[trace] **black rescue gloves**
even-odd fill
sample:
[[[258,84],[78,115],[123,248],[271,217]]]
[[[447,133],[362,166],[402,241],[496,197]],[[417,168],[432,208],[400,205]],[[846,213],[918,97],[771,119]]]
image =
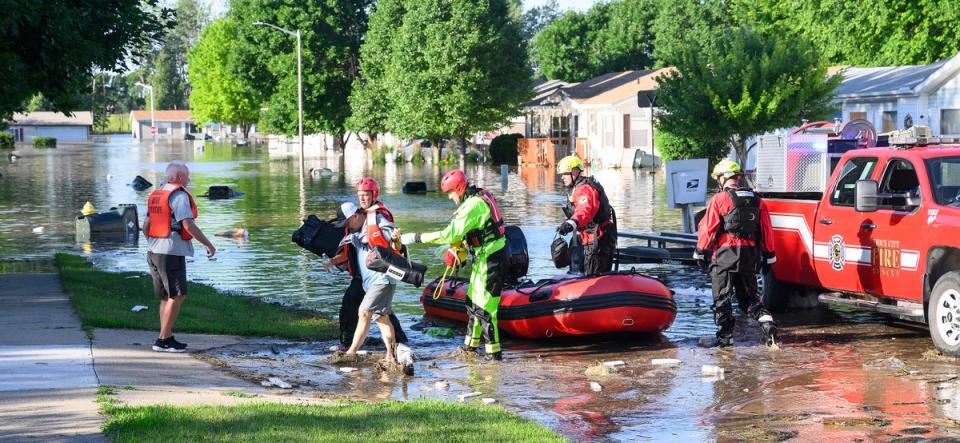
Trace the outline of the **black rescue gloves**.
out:
[[[558,231],[561,235],[565,235],[569,233],[574,231],[575,227],[575,223],[570,220],[567,220],[558,227]]]

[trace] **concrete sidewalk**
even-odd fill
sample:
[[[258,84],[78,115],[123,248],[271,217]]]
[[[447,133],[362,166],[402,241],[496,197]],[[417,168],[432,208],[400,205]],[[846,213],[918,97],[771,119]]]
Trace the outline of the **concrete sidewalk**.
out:
[[[0,276],[0,375],[0,440],[87,441],[93,442],[106,441],[98,429],[103,420],[94,401],[97,394],[98,381],[94,368],[90,343],[85,335],[56,274],[13,274]]]
[[[106,441],[99,429],[104,421],[95,402],[98,385],[114,385],[118,387],[115,397],[120,403],[133,406],[151,404],[232,404],[256,401],[271,401],[302,404],[330,404],[324,400],[275,394],[270,390],[231,376],[208,363],[193,357],[194,352],[257,339],[201,334],[177,334],[178,340],[189,344],[189,353],[178,354],[154,352],[151,348],[158,332],[145,331],[95,329],[93,343],[88,340],[56,274],[0,274],[0,375],[0,441],[25,440],[92,442]],[[223,394],[237,391],[252,395],[249,399]],[[157,316],[156,312],[143,311],[144,316]]]

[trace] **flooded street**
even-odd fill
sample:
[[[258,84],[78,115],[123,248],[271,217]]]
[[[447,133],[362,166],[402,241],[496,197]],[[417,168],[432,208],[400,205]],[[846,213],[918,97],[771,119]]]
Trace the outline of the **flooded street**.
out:
[[[457,401],[459,395],[479,391],[484,398],[494,398],[503,407],[540,422],[574,441],[877,441],[960,440],[960,362],[937,356],[926,330],[877,315],[818,309],[779,314],[784,349],[776,353],[762,346],[759,329],[738,312],[735,348],[709,351],[695,346],[698,337],[714,333],[708,278],[696,268],[650,265],[640,269],[663,280],[674,292],[678,310],[673,326],[661,335],[528,341],[505,338],[505,361],[494,365],[450,356],[462,337],[462,325],[453,339],[425,334],[423,326],[452,325],[424,317],[418,288],[400,284],[394,303],[417,357],[415,377],[385,374],[374,368],[375,355],[349,373],[327,362],[331,342],[310,343],[252,340],[203,355],[236,375],[258,382],[274,375],[293,384],[296,390],[322,396],[372,399],[433,397]],[[352,184],[366,174],[380,180],[382,198],[405,232],[420,232],[442,228],[455,208],[442,194],[406,195],[399,192],[405,181],[424,181],[433,188],[443,170],[429,165],[371,165],[348,161],[343,175],[299,180],[297,160],[270,159],[266,148],[207,144],[203,151],[181,143],[138,144],[126,137],[114,137],[111,143],[40,151],[21,147],[22,159],[0,162],[0,269],[19,271],[40,268],[53,253],[64,251],[88,255],[100,269],[146,272],[146,244],[77,244],[73,220],[88,199],[99,211],[123,203],[137,203],[142,221],[148,191],[137,192],[127,184],[138,174],[157,185],[169,160],[185,160],[192,170],[194,195],[204,194],[210,185],[228,185],[246,194],[230,200],[198,199],[200,227],[209,235],[240,227],[250,231],[246,240],[210,236],[218,249],[217,260],[194,257],[189,266],[190,278],[229,291],[313,310],[334,317],[349,277],[324,271],[319,258],[293,244],[289,237],[308,213],[331,219],[339,203],[355,199]],[[508,223],[521,226],[530,247],[530,278],[535,280],[555,275],[548,247],[562,216],[563,188],[551,170],[512,168],[504,181],[497,166],[468,166],[467,175],[496,195]],[[623,232],[678,230],[680,225],[679,211],[665,208],[664,176],[637,170],[595,172],[607,191]],[[419,245],[411,250],[414,259],[429,266],[428,279],[436,278],[442,269],[437,248]],[[590,368],[617,359],[626,363],[616,372],[601,376]],[[307,160],[307,167],[337,168],[336,160]],[[723,375],[703,375],[703,365],[723,367]],[[651,359],[677,359],[680,364],[654,365]]]

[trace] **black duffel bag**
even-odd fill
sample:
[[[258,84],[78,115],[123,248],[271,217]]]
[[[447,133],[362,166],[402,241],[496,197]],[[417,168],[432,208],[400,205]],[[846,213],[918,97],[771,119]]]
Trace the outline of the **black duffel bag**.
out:
[[[556,268],[565,268],[571,265],[571,257],[567,242],[563,236],[556,236],[551,245],[551,254],[553,262]]]
[[[427,267],[419,263],[411,261],[384,247],[376,247],[367,257],[365,265],[369,269],[377,272],[381,272],[419,288],[422,284]]]
[[[314,215],[309,215],[304,221],[303,225],[292,234],[292,241],[303,248],[320,256],[325,256],[332,259],[337,253],[339,244],[344,235],[344,229],[335,227],[331,222],[320,219]]]

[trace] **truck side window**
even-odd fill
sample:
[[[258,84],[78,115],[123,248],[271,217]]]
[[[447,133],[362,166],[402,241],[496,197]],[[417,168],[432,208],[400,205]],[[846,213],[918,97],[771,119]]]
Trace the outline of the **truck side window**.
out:
[[[901,209],[906,207],[907,203],[906,201],[908,196],[919,196],[920,191],[918,178],[914,167],[911,162],[903,159],[891,159],[887,164],[880,186],[879,191],[881,195],[886,194],[891,196],[882,198],[878,202],[880,207],[891,209]]]
[[[872,173],[877,163],[877,158],[858,157],[848,160],[843,166],[840,173],[835,187],[830,197],[830,203],[835,206],[854,206],[854,196],[856,184],[858,180],[868,179]]]

